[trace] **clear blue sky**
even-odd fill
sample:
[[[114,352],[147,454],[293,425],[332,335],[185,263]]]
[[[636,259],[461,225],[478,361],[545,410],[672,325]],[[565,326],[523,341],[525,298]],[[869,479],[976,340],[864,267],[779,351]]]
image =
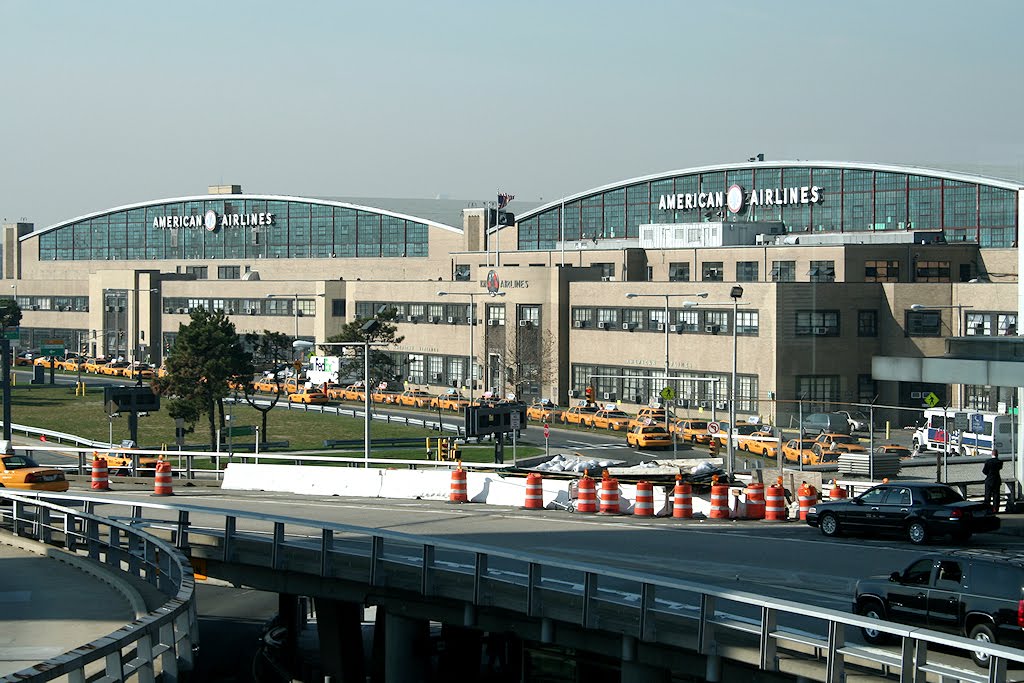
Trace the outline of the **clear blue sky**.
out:
[[[93,2],[0,0],[0,160],[0,219],[27,218],[40,226],[124,203],[203,192],[209,183],[240,183],[247,192],[318,196],[491,198],[498,189],[532,201],[547,200],[631,177],[710,163],[741,161],[761,151],[770,159],[828,159],[933,165],[1024,178],[1024,41],[1024,2],[1012,0],[970,2],[901,0],[731,2],[455,2]]]

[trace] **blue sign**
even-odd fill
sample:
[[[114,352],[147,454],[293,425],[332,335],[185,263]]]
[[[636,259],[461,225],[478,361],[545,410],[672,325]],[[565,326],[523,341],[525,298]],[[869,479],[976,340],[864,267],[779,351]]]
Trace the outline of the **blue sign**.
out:
[[[985,431],[985,426],[984,415],[980,414],[971,414],[970,419],[970,432],[978,434],[983,434]]]

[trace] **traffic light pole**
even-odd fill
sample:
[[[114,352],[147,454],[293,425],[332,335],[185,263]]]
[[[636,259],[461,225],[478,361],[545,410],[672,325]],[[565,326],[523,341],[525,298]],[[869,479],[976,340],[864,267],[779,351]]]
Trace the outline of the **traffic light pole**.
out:
[[[11,345],[9,339],[3,338],[0,342],[0,355],[2,355],[3,413],[3,439],[9,442],[12,438],[11,419]]]

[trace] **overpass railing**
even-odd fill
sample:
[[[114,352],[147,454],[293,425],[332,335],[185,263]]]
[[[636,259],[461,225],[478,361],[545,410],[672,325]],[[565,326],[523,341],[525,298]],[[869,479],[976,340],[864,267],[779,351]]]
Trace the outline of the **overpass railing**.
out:
[[[108,635],[26,669],[0,678],[1,683],[41,682],[59,679],[73,681],[179,681],[193,666],[194,649],[198,642],[193,572],[187,558],[172,545],[126,524],[44,500],[34,495],[0,490],[0,528],[2,532],[63,548],[103,565],[110,571],[124,573],[150,584],[166,596],[166,602],[159,608]]]
[[[725,657],[765,670],[836,683],[854,674],[897,675],[898,680],[917,683],[928,678],[985,682],[1006,681],[1007,663],[1024,664],[1024,651],[809,605],[562,557],[484,546],[434,537],[232,509],[64,494],[46,494],[49,499],[82,505],[89,514],[104,505],[129,524],[169,538],[175,547],[203,560],[304,575],[316,586],[333,579],[365,584],[369,589],[405,591],[427,600],[460,601],[475,607],[516,611],[549,624],[560,622],[621,635],[624,652],[640,641],[694,650],[710,658]],[[892,647],[868,646],[852,635],[865,626],[888,634],[896,644]],[[973,651],[989,655],[987,670],[975,667],[970,658]]]

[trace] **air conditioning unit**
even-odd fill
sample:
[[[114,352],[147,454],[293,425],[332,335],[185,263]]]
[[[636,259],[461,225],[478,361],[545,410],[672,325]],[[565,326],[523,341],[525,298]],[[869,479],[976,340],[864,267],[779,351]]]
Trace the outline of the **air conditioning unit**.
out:
[[[815,327],[814,330],[814,334],[820,336],[828,335],[831,330],[827,327]]]
[[[122,312],[125,310],[123,306],[117,306],[116,309],[117,312]]]
[[[488,322],[488,326],[494,327],[498,325],[499,321],[498,319],[489,319]]]
[[[174,313],[175,311],[176,310],[172,307],[168,307],[164,309],[166,313]]]
[[[454,324],[455,322],[455,318],[450,316],[447,319],[448,324]]]
[[[615,280],[614,276],[602,276],[601,280],[605,282],[614,281],[616,281]]]
[[[106,312],[112,312],[114,311],[114,307],[112,306],[106,306],[105,309]]]
[[[575,328],[582,328],[585,326],[585,322],[581,320],[577,320],[573,322],[574,329]]]
[[[596,326],[600,329],[608,329],[609,325],[610,324],[604,321],[599,321]]]
[[[430,318],[430,322],[433,323],[439,323],[441,318],[438,316],[431,316]]]
[[[617,401],[617,394],[613,392],[603,392],[603,400],[610,401]]]
[[[407,315],[406,317],[406,321],[409,322],[416,322],[417,318],[416,316],[411,315]]]
[[[623,330],[632,331],[638,327],[635,323],[624,323],[623,322],[622,327]]]
[[[669,326],[669,331],[676,333],[681,333],[685,330],[683,325],[674,324]]]
[[[717,404],[717,409],[719,410],[723,410],[727,409],[728,405],[727,401],[722,401]]]
[[[657,330],[660,331],[665,331],[665,323],[657,323]]]
[[[720,325],[705,325],[704,329],[706,333],[714,334],[718,334],[720,330]]]
[[[580,396],[580,392],[577,390],[570,390],[568,393],[569,398],[577,398]]]
[[[31,305],[30,308],[31,310],[35,311],[39,310],[39,306],[34,304],[35,305]]]
[[[441,373],[436,373],[432,375],[433,380],[438,381],[442,380],[443,378],[443,374]]]
[[[177,313],[182,314],[186,312],[186,309],[184,308],[177,308]],[[251,313],[252,313],[251,309],[250,312]]]
[[[258,309],[254,308],[250,308],[249,310],[249,314],[251,315],[255,315],[258,313]]]
[[[527,328],[532,326],[532,325],[531,321],[527,320],[523,320],[519,321],[519,327]]]
[[[708,402],[704,401],[700,401],[699,403],[699,407],[702,408],[707,408],[708,406]]]

